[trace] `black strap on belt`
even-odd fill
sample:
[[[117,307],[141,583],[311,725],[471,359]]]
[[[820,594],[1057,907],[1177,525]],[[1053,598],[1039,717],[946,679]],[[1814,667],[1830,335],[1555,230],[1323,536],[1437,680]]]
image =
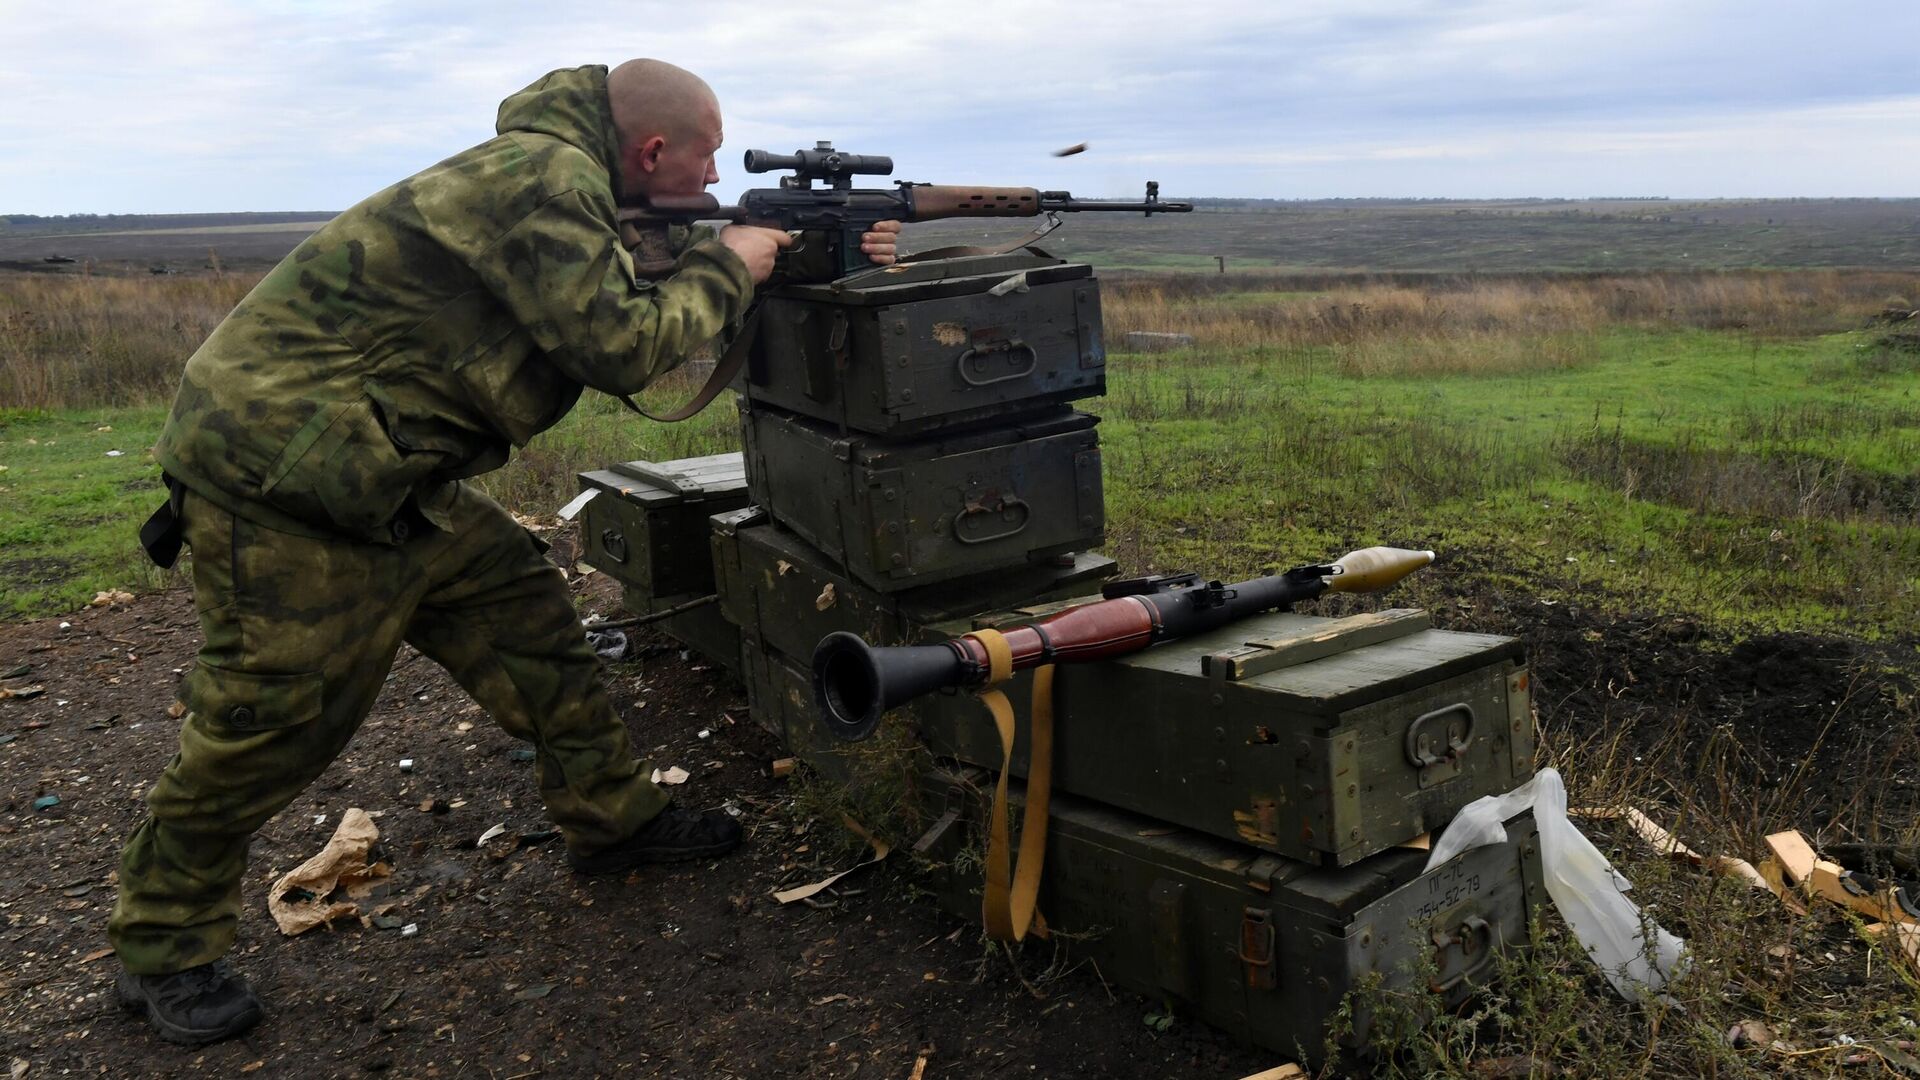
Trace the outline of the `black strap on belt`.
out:
[[[162,477],[168,492],[168,498],[139,529],[139,542],[152,562],[163,569],[171,569],[177,561],[183,544],[182,504],[185,488],[180,482],[164,473]]]

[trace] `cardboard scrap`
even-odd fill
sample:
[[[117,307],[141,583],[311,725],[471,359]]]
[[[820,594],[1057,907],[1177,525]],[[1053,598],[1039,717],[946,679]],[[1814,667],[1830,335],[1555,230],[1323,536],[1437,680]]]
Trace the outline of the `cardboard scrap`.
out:
[[[1892,931],[1896,944],[1901,948],[1911,963],[1920,966],[1920,926],[1912,923],[1885,924]]]
[[[1799,883],[1809,878],[1818,859],[1810,844],[1798,831],[1790,830],[1766,836],[1765,841],[1780,866],[1791,882]]]
[[[1881,923],[1905,927],[1920,925],[1920,921],[1908,913],[1895,895],[1896,885],[1875,883],[1877,887],[1869,889],[1865,883],[1871,880],[1854,874],[1838,864],[1821,858],[1802,834],[1793,829],[1767,836],[1766,841],[1785,876],[1807,899],[1819,898]]]
[[[843,823],[850,829],[871,845],[874,853],[872,857],[818,882],[788,890],[775,892],[773,896],[782,905],[808,898],[829,887],[858,870],[883,860],[891,850],[888,844],[872,836],[870,832],[849,816],[843,815]]]
[[[1774,1048],[1779,1042],[1777,1034],[1771,1026],[1757,1019],[1743,1020],[1729,1028],[1725,1036],[1727,1044],[1737,1049],[1749,1047]]]
[[[588,502],[600,495],[602,488],[589,488],[574,497],[556,511],[556,515],[562,522],[570,522]]]
[[[1569,810],[1569,816],[1626,821],[1636,834],[1661,854],[1714,870],[1726,876],[1736,877],[1757,889],[1777,892],[1753,865],[1739,858],[1717,855],[1703,855],[1694,851],[1640,810],[1633,807],[1590,807]]]
[[[1636,808],[1626,808],[1624,817],[1637,834],[1657,850],[1672,857],[1682,859],[1694,865],[1706,866],[1728,876],[1738,877],[1753,887],[1764,890],[1770,888],[1765,880],[1753,866],[1744,860],[1727,856],[1705,856],[1693,851],[1675,837]]]
[[[368,862],[369,852],[378,837],[377,827],[366,811],[358,807],[347,809],[323,850],[277,880],[268,893],[268,909],[282,933],[290,937],[320,925],[331,926],[331,920],[358,914],[358,900],[367,898],[377,880],[391,875],[391,867],[385,862]],[[337,890],[344,894],[342,899],[332,899]]]
[[[1799,915],[1806,915],[1808,910],[1787,881],[1783,870],[1778,860],[1772,856],[1762,860],[1757,869],[1768,888],[1790,910]]]
[[[678,766],[671,766],[664,771],[657,768],[652,771],[651,780],[654,784],[667,786],[683,784],[690,778],[690,773]]]
[[[1294,1064],[1288,1064],[1262,1071],[1243,1078],[1241,1080],[1292,1080],[1292,1078],[1303,1078],[1308,1075],[1301,1066]]]

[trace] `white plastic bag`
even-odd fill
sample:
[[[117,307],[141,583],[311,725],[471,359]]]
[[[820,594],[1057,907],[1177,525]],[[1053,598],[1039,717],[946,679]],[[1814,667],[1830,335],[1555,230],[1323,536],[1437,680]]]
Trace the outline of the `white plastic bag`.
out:
[[[1663,990],[1669,979],[1678,975],[1686,960],[1685,942],[1643,917],[1637,907],[1624,894],[1632,885],[1568,819],[1565,786],[1556,769],[1542,769],[1524,785],[1502,796],[1484,796],[1463,808],[1433,846],[1427,866],[1428,871],[1467,850],[1506,841],[1505,821],[1531,808],[1538,829],[1545,884],[1558,911],[1619,994],[1630,1000]],[[1650,950],[1643,934],[1648,930],[1655,936]]]

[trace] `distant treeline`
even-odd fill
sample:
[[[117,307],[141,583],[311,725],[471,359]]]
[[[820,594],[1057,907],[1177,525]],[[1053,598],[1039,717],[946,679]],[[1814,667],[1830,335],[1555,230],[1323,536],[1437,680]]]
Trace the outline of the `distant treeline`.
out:
[[[79,214],[46,216],[27,214],[0,214],[0,235],[22,236],[115,231],[137,229],[203,228],[207,227],[258,224],[280,224],[330,220],[338,211],[289,211],[191,214]]]

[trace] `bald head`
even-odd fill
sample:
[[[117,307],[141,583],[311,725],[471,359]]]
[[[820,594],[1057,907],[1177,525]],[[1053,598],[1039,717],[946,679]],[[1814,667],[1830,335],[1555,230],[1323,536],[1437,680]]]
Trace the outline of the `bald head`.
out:
[[[622,197],[697,194],[719,179],[713,157],[724,139],[718,100],[707,83],[684,69],[659,60],[635,58],[611,70],[607,82],[613,122],[620,142],[618,169]]]
[[[711,88],[695,74],[663,61],[643,58],[628,61],[610,70],[607,83],[614,123],[623,142],[638,142],[658,134],[674,141],[708,133],[719,126],[719,105]]]

